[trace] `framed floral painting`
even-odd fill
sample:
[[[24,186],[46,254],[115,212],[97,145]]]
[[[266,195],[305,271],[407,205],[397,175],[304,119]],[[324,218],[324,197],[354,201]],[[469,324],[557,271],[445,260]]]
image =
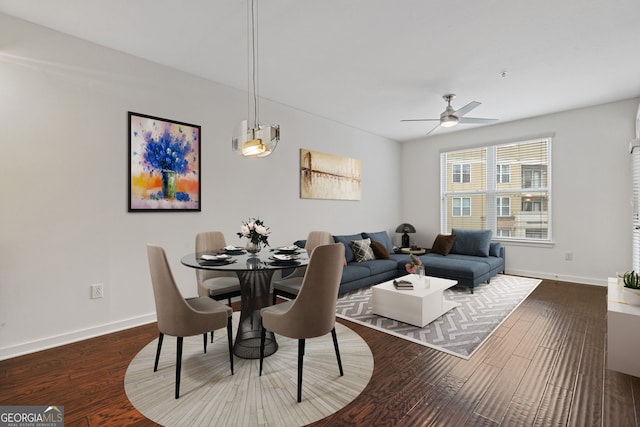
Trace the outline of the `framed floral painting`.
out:
[[[201,126],[130,112],[128,116],[129,138],[129,193],[128,212],[185,211],[201,211],[200,162]]]

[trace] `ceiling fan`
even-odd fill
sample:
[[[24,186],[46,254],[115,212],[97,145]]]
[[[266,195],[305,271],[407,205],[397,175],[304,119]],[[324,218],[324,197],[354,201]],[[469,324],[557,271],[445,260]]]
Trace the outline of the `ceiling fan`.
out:
[[[463,107],[455,111],[451,105],[451,101],[455,96],[455,94],[446,94],[442,97],[447,103],[446,109],[441,113],[440,118],[428,119],[410,119],[400,120],[404,122],[409,121],[439,121],[439,124],[429,131],[426,135],[428,135],[435,131],[439,127],[453,127],[459,123],[466,124],[484,124],[496,122],[498,119],[462,117],[482,104],[476,101],[472,101]]]

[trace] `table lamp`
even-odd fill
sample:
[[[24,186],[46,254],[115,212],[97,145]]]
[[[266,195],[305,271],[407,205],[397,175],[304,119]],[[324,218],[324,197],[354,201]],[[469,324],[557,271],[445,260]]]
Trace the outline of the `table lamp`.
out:
[[[410,247],[410,239],[407,233],[415,233],[416,231],[415,227],[412,225],[408,223],[402,223],[395,229],[396,233],[403,233],[402,238],[402,243],[401,247],[407,248]]]

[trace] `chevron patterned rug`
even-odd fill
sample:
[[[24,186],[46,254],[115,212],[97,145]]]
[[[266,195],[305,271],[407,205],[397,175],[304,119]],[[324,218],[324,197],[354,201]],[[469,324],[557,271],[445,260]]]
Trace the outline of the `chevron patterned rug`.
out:
[[[455,287],[444,291],[445,299],[461,304],[423,328],[372,314],[371,303],[371,287],[360,289],[340,297],[337,306],[337,316],[395,336],[451,354],[464,359],[469,359],[482,344],[537,286],[542,281],[538,279],[505,275],[498,275],[491,279],[491,284],[484,283],[476,286],[472,295],[467,288]]]

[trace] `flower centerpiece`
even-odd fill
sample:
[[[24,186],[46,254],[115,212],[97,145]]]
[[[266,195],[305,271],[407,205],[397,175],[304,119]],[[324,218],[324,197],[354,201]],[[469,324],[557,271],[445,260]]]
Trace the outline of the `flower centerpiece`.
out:
[[[411,254],[410,257],[410,263],[405,264],[406,271],[410,274],[416,274],[417,268],[417,267],[422,266],[422,261],[418,258]]]
[[[262,244],[269,246],[268,240],[269,228],[264,226],[263,220],[251,218],[246,222],[242,222],[241,231],[237,233],[238,237],[241,238],[245,237],[250,240],[247,244],[247,251],[251,253],[256,253],[260,251]]]

